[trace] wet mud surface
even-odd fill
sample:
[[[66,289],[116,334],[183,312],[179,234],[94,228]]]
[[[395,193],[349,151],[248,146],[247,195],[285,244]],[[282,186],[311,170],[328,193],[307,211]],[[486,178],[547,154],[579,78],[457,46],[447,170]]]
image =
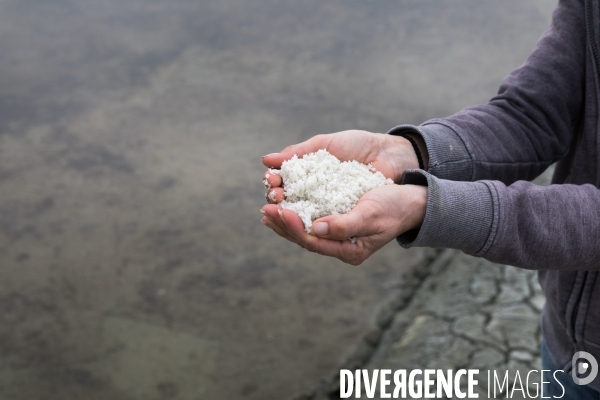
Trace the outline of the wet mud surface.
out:
[[[264,202],[260,157],[316,134],[355,128],[383,132],[400,123],[419,123],[429,118],[444,116],[492,96],[502,77],[522,62],[547,24],[555,2],[529,1],[478,2],[390,1],[364,2],[221,1],[8,0],[0,1],[0,342],[0,399],[145,399],[286,399],[313,387],[322,377],[330,376],[369,327],[377,306],[404,285],[417,281],[428,254],[418,249],[407,251],[392,243],[358,268],[305,252],[270,233],[260,222],[259,209]]]

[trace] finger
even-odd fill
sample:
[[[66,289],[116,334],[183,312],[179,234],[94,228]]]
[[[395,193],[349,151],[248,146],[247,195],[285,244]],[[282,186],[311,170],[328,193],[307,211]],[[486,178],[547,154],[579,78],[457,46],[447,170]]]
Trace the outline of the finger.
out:
[[[330,139],[328,135],[317,135],[302,143],[292,145],[287,147],[278,153],[273,153],[262,157],[262,161],[265,166],[279,169],[284,161],[291,159],[295,154],[300,158],[306,154],[315,152],[321,149],[328,147]]]
[[[281,176],[277,174],[270,171],[267,171],[264,176],[263,178],[263,182],[267,188],[278,187],[282,186],[282,180]]]
[[[371,253],[357,240],[357,242],[353,243],[348,240],[341,241],[312,237],[317,240],[313,243],[316,253],[337,258],[346,263],[353,265],[359,265],[368,258]],[[299,242],[298,244],[307,248],[306,244]]]
[[[267,191],[266,196],[267,201],[271,204],[275,204],[279,203],[285,199],[285,196],[284,189],[283,189],[279,187],[275,187],[277,188],[272,188]]]
[[[295,243],[297,243],[297,241],[290,235],[282,229],[279,227],[271,220],[267,217],[265,215],[261,220],[262,223],[266,226],[271,229],[280,236],[284,237],[286,239]]]
[[[305,232],[303,223],[297,215],[289,210],[279,210],[280,211],[282,221],[285,221],[288,234],[292,236],[297,244],[312,252],[337,258],[344,262],[354,265],[360,265],[370,254],[366,243],[359,239],[355,243],[351,243],[348,239],[343,241],[320,238]]]
[[[357,206],[348,213],[341,215],[332,215],[315,220],[311,228],[311,233],[319,237],[336,240],[345,240],[352,237],[366,236],[378,233],[376,217],[372,208],[372,202],[364,201],[357,204]]]
[[[296,240],[286,232],[274,224],[269,218],[265,216],[261,221],[263,224],[271,229],[278,235],[293,243],[298,244]]]
[[[277,211],[280,219],[285,227],[285,231],[297,240],[301,240],[307,234],[305,230],[304,224],[299,216],[294,212],[290,210],[279,208]]]
[[[278,211],[280,208],[279,206],[272,204],[268,204],[270,205],[265,205],[261,210],[262,213],[266,216],[280,229],[284,231],[288,230],[284,223],[281,219],[279,215]]]

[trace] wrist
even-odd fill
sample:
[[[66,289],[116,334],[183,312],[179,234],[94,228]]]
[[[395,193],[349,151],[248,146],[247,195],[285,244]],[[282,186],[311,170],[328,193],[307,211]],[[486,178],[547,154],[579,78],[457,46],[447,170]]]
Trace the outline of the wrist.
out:
[[[404,185],[410,188],[412,195],[410,210],[409,215],[409,219],[407,222],[407,227],[406,231],[420,228],[424,222],[427,207],[428,193],[428,186],[412,185]]]
[[[396,183],[400,183],[405,171],[409,169],[419,169],[419,162],[412,144],[409,140],[404,137],[400,136],[386,135],[386,141],[382,146],[381,152],[384,153],[384,158],[391,164],[394,171],[394,175],[392,178]]]
[[[410,169],[421,169],[427,171],[429,170],[429,154],[426,142],[420,133],[420,128],[412,125],[398,125],[387,132],[387,136],[390,137],[396,138],[395,142],[399,145],[403,145],[405,149],[405,156],[400,158],[396,159],[396,163],[400,165],[398,169],[398,178],[401,180],[405,170]],[[418,153],[420,157],[416,157]]]
[[[394,190],[397,191],[394,197],[394,206],[392,214],[397,217],[393,223],[395,232],[394,233],[395,237],[403,234],[409,231],[419,229],[422,225],[424,221],[426,213],[428,198],[428,187],[424,186],[409,184],[404,184],[400,185],[394,185]]]

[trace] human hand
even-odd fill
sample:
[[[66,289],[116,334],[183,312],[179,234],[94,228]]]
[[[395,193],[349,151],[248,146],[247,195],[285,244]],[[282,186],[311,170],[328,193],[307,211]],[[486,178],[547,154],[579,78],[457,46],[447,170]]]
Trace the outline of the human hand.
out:
[[[364,164],[370,164],[386,177],[397,183],[401,180],[405,170],[419,167],[418,161],[413,148],[409,141],[402,137],[354,130],[315,136],[304,142],[286,147],[279,153],[270,154],[262,158],[263,164],[270,168],[280,169],[282,163],[296,155],[300,158],[306,154],[326,148],[328,152],[342,161],[356,160]],[[264,177],[268,185],[267,201],[271,203],[280,203],[284,198],[281,176],[267,172]]]
[[[362,196],[355,207],[348,214],[327,216],[314,221],[310,235],[305,232],[304,225],[298,215],[275,204],[267,204],[260,210],[264,214],[262,222],[282,237],[312,252],[337,258],[352,265],[359,265],[379,249],[399,235],[421,225],[425,216],[427,200],[427,187],[412,185],[386,185],[373,189]],[[351,243],[349,237],[355,237],[357,242]]]

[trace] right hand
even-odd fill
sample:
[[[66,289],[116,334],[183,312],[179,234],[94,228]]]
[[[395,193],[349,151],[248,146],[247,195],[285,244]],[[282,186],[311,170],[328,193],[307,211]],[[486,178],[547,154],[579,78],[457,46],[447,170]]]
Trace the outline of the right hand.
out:
[[[273,204],[265,205],[261,210],[264,214],[262,222],[280,236],[312,252],[337,258],[352,265],[359,265],[374,253],[399,235],[422,225],[426,211],[428,190],[427,186],[408,185],[384,185],[368,191],[358,201],[357,205],[348,213],[341,215],[331,215],[320,218],[313,222],[311,233],[307,234],[302,221],[296,213]],[[346,239],[354,237],[354,244]]]
[[[270,168],[280,169],[283,162],[290,159],[296,154],[300,159],[306,154],[315,152],[324,148],[341,161],[355,160],[365,164],[370,164],[386,177],[397,183],[401,180],[405,170],[410,169],[418,169],[419,165],[413,148],[409,141],[402,137],[356,130],[351,130],[330,134],[317,135],[304,142],[286,147],[280,152],[267,155],[262,158],[263,165]],[[264,179],[268,182],[267,201],[271,203],[280,203],[284,198],[284,191],[281,178],[279,175],[266,172]]]

